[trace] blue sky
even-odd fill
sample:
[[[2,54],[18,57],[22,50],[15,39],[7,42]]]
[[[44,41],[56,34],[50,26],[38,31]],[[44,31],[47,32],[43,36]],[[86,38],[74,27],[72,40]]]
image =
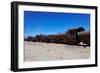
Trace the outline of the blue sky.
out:
[[[72,13],[62,13],[58,12],[60,13],[56,12],[58,13],[54,12],[44,12],[24,11],[24,35],[25,37],[30,36],[34,36],[38,34],[45,34],[47,35],[52,34],[56,34],[60,32],[62,33],[68,30],[68,29],[81,27],[85,28],[86,31],[90,31],[90,14],[86,14]]]

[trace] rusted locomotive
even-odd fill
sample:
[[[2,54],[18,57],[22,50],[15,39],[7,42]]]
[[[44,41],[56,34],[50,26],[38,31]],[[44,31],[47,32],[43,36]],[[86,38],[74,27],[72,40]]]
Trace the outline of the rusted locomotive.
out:
[[[66,38],[66,44],[79,45],[81,44],[79,43],[83,43],[85,45],[90,46],[90,32],[86,32],[84,28],[80,27],[79,28],[73,29],[68,30],[68,32]]]
[[[90,46],[90,32],[86,32],[84,28],[80,27],[79,28],[71,29],[70,28],[67,32],[53,35],[46,35],[40,34],[42,35],[37,35],[34,37],[31,36],[26,38],[25,40],[28,41],[40,42],[53,43],[59,43],[73,45],[80,45],[80,43],[83,43],[81,45],[84,44],[88,46]]]

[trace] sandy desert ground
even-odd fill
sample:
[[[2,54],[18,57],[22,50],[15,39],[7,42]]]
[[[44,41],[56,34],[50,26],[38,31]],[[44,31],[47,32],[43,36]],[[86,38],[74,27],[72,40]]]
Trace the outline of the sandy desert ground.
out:
[[[58,60],[65,60],[80,59],[86,59],[90,57],[90,47],[77,46],[73,45],[75,46],[71,45],[59,44],[50,43],[32,42],[25,41],[24,48],[25,46],[24,53],[24,61],[28,62],[31,61],[43,61]]]

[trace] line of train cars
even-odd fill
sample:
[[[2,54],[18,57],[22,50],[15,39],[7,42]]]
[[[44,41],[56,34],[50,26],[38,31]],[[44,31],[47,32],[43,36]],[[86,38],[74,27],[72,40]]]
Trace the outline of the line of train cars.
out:
[[[42,35],[37,35],[34,37],[30,36],[25,39],[25,41],[29,41],[40,42],[53,43],[59,43],[63,44],[76,45],[83,45],[90,46],[90,32],[86,32],[84,28],[82,27],[78,27],[80,28],[69,29],[67,32],[63,33],[56,34],[52,35],[46,35],[40,34]]]

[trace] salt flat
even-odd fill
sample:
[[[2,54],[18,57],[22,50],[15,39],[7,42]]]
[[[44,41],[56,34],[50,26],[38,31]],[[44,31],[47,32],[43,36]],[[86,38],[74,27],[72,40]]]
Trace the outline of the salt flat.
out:
[[[24,61],[28,62],[31,61],[43,61],[58,60],[65,60],[80,59],[88,59],[90,56],[90,47],[77,46],[73,45],[59,44],[49,43],[37,42],[33,42],[25,41],[24,46],[25,47],[24,50]]]

